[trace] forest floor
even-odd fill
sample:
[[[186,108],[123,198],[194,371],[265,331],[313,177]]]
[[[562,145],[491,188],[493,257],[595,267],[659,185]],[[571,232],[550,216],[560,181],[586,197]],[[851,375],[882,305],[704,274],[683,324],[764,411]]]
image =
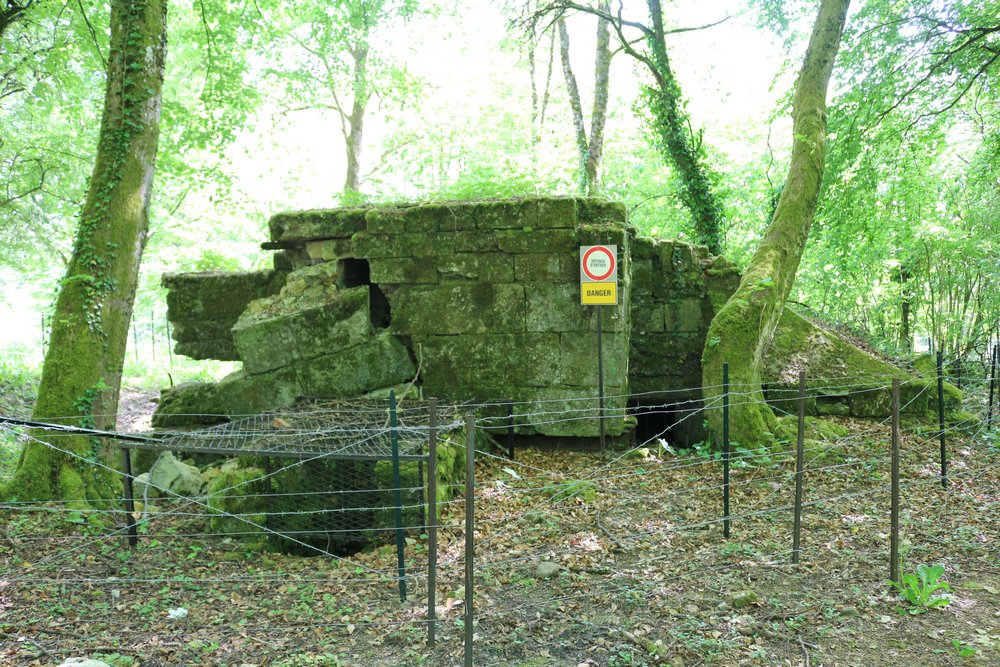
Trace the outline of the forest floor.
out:
[[[659,450],[645,456],[519,448],[515,462],[487,455],[477,461],[474,664],[483,666],[836,665],[1000,665],[1000,440],[995,433],[950,433],[950,480],[944,490],[937,475],[937,441],[930,425],[907,424],[901,445],[903,573],[914,573],[918,565],[942,564],[948,605],[931,609],[904,600],[887,585],[889,540],[888,426],[880,422],[840,419],[849,432],[807,452],[801,563],[790,565],[794,456],[785,448],[737,455],[733,470],[731,537],[723,538],[721,514],[721,463],[709,452]],[[205,518],[180,513],[154,515],[136,549],[130,552],[121,536],[55,504],[29,511],[8,504],[0,518],[0,665],[49,667],[70,656],[90,656],[116,667],[382,665],[462,665],[464,506],[460,499],[445,506],[439,542],[437,643],[431,650],[426,646],[427,536],[414,531],[407,536],[408,598],[401,604],[392,575],[396,564],[392,545],[339,558],[305,558],[261,551],[237,539],[205,536]],[[559,566],[548,579],[537,571],[542,560]]]

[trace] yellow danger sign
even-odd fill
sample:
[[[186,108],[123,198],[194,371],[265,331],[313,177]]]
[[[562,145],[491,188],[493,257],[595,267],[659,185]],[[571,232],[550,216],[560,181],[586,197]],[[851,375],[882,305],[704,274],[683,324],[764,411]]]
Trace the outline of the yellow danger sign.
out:
[[[618,305],[617,285],[618,264],[617,259],[617,245],[595,245],[580,247],[580,267],[581,305]]]
[[[581,305],[617,305],[618,301],[617,296],[617,283],[611,282],[585,282],[581,284]]]

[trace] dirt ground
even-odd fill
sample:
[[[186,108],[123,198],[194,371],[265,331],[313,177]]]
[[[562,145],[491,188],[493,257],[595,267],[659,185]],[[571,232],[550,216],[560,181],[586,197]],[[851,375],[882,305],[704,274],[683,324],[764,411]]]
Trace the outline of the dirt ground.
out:
[[[949,433],[950,483],[942,490],[937,471],[937,441],[927,426],[912,424],[903,430],[901,477],[903,574],[940,562],[949,588],[947,606],[929,609],[903,600],[889,585],[889,470],[887,425],[842,419],[849,433],[807,451],[800,564],[791,565],[794,458],[787,449],[737,453],[733,462],[731,536],[723,537],[720,460],[710,452],[672,452],[659,447],[632,455],[521,449],[514,462],[484,452],[476,466],[475,665],[648,665],[804,665],[809,666],[1000,665],[1000,438],[994,433]],[[163,503],[146,525],[137,550],[129,550],[119,530],[60,505],[4,507],[0,546],[0,665],[55,665],[68,656],[93,656],[115,667],[197,665],[263,666],[358,665],[462,665],[464,505],[461,495],[443,509],[438,552],[436,646],[427,647],[427,532],[407,532],[407,600],[399,602],[392,545],[350,556],[305,558],[261,551],[250,541],[208,535],[197,505]],[[542,561],[553,562],[553,573],[538,572]]]

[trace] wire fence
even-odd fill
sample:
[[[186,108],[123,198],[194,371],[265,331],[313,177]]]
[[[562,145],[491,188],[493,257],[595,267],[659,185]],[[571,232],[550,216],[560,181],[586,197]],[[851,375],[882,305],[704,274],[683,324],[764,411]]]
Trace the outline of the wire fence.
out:
[[[120,480],[127,492],[88,496],[87,502],[10,500],[0,505],[6,519],[0,541],[0,663],[23,664],[84,653],[143,657],[143,664],[253,664],[261,656],[351,654],[357,664],[415,664],[431,655],[435,664],[516,664],[542,645],[563,642],[577,665],[590,658],[570,645],[605,631],[615,614],[671,614],[693,587],[751,570],[793,579],[828,563],[888,572],[891,486],[890,418],[862,421],[810,441],[798,466],[794,444],[770,442],[756,447],[677,449],[668,440],[672,429],[757,400],[759,387],[728,385],[617,396],[622,406],[598,413],[596,396],[556,401],[440,403],[420,400],[313,402],[274,414],[230,416],[226,424],[195,431],[169,431],[118,440],[124,434],[87,431],[128,453],[120,466],[76,450],[67,438],[80,436],[71,427],[0,420],[5,438],[62,455],[75,469]],[[915,552],[946,553],[950,545],[945,528],[925,524],[905,500],[935,493],[951,508],[947,532],[969,517],[986,551],[998,538],[997,441],[989,415],[956,412],[944,427],[921,420],[902,423],[902,534]],[[530,450],[513,455],[519,434],[553,422],[648,415],[664,417],[663,430],[604,452]],[[846,376],[811,380],[810,391],[850,395],[892,390],[892,377]],[[936,374],[912,377],[894,416],[933,404]],[[665,655],[692,649],[683,643],[654,646],[629,630],[620,640]],[[946,477],[936,455],[943,439],[953,443]],[[500,647],[515,627],[534,638]],[[793,544],[792,519],[802,516],[802,542]],[[185,487],[184,473],[200,473],[196,487]],[[557,620],[568,614],[574,620],[572,633]],[[711,397],[691,401],[692,391]],[[719,600],[737,592],[720,590]]]

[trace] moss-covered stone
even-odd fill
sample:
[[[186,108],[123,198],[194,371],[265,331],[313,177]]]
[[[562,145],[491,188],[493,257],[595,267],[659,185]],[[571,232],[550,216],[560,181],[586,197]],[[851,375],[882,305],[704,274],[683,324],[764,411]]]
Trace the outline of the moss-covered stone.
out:
[[[517,428],[518,433],[535,434],[556,437],[593,437],[599,434],[599,403],[596,393],[582,396],[578,388],[548,387],[521,391],[517,398],[519,402],[515,407],[515,415],[523,415],[532,425]],[[611,436],[619,435],[625,431],[625,400],[619,387],[610,386],[606,388],[604,431]]]
[[[652,259],[637,259],[633,258],[632,267],[632,288],[633,298],[638,297],[647,297],[652,295],[654,279]]]
[[[576,235],[573,230],[563,229],[546,229],[533,231],[526,233],[522,230],[503,230],[496,233],[498,248],[505,253],[520,254],[545,253],[555,253],[573,251],[578,244]]]
[[[351,239],[327,239],[304,243],[305,252],[311,261],[332,261],[346,257],[352,257],[354,254],[354,246]]]
[[[558,334],[549,333],[494,334],[455,336],[415,336],[413,340],[415,351],[423,360],[422,378],[425,390],[429,395],[458,398],[466,391],[479,398],[488,398],[480,394],[510,395],[509,387],[544,387],[553,384],[560,373],[560,340]]]
[[[592,198],[581,198],[576,200],[578,219],[581,225],[588,223],[611,223],[619,225],[623,224],[627,218],[627,207],[622,203]]]
[[[222,466],[212,477],[206,491],[208,506],[217,513],[210,518],[211,531],[218,534],[238,534],[245,538],[255,534],[262,538],[265,534],[266,489],[263,470],[255,467],[242,468],[234,466]]]
[[[515,273],[514,268],[514,257],[498,253],[457,253],[438,257],[432,262],[427,262],[435,268],[438,277],[441,282],[455,281],[474,282],[505,283],[513,282]]]
[[[763,374],[766,382],[797,382],[798,372],[803,369],[812,384],[845,384],[837,378],[858,377],[884,379],[886,383],[893,377],[906,378],[906,372],[854,346],[832,332],[821,328],[800,315],[786,308],[779,322],[770,348],[765,358]]]
[[[160,403],[152,419],[152,425],[156,428],[182,428],[214,424],[228,420],[228,416],[253,414],[272,409],[290,406],[303,394],[294,368],[288,367],[251,376],[240,370],[227,376],[218,383],[185,383],[162,391]]]
[[[271,241],[292,242],[301,242],[321,239],[342,238],[349,238],[355,233],[366,229],[366,217],[369,209],[358,208],[354,209],[319,209],[304,211],[280,213],[273,215],[269,223]]]
[[[514,268],[514,279],[519,282],[547,282],[565,284],[570,284],[579,277],[576,254],[572,252],[563,252],[561,253],[553,253],[518,255],[512,257]]]
[[[409,350],[399,339],[388,332],[384,332],[366,342],[344,349],[339,349],[335,353],[297,362],[292,366],[301,395],[317,397],[335,397],[358,396],[375,389],[405,382],[412,379],[416,372]]]
[[[414,206],[403,210],[404,232],[434,232],[438,231],[439,221],[444,217],[442,214],[445,207],[440,205],[423,205],[419,206]]]
[[[664,330],[668,332],[685,333],[694,333],[707,328],[707,319],[704,312],[704,304],[702,300],[688,298],[677,301],[672,301],[664,306]]]
[[[176,343],[175,352],[199,359],[234,360],[238,358],[230,331],[240,314],[251,301],[277,293],[284,283],[287,273],[274,271],[259,271],[246,273],[214,273],[166,274],[161,281],[169,290],[167,295],[168,317],[172,325],[172,336]]]
[[[423,258],[389,258],[387,259],[371,259],[370,264],[370,277],[373,283],[385,285],[432,284],[437,283],[439,279],[437,262]]]
[[[596,245],[617,245],[619,252],[619,261],[623,260],[627,251],[627,237],[623,226],[619,223],[612,222],[600,223],[581,223],[577,226],[574,241],[577,246]]]
[[[396,234],[403,233],[406,229],[405,217],[406,209],[402,208],[386,207],[381,208],[374,208],[367,211],[365,215],[365,226],[367,231],[376,234]]]
[[[665,305],[660,304],[658,305],[648,305],[643,308],[634,308],[632,313],[634,334],[637,333],[640,335],[650,332],[665,332],[664,313]]]
[[[580,289],[578,284],[565,283],[561,284],[533,284],[526,292],[525,328],[530,332],[566,332],[587,330],[589,317],[587,309],[580,305]]]
[[[562,333],[559,339],[559,365],[558,384],[569,386],[595,387],[598,383],[597,335],[592,333]],[[604,337],[603,362],[606,385],[627,386],[627,369],[628,363],[627,348],[622,340],[625,336],[608,336]]]
[[[359,232],[352,237],[353,249],[357,256],[367,258],[404,258],[409,257],[428,258],[440,255],[447,255],[455,250],[453,237],[433,232],[419,233],[387,234],[375,234],[367,232]]]
[[[478,334],[493,331],[525,331],[524,288],[519,285],[509,284],[474,283],[469,284],[451,283],[433,287],[405,286],[393,291],[389,296],[393,314],[392,328],[402,334]]]
[[[806,416],[804,437],[817,441],[831,442],[849,435],[850,431],[847,427],[830,420]],[[783,441],[792,442],[797,441],[798,421],[797,415],[790,415],[777,418],[778,430],[777,434]]]
[[[527,204],[525,200],[508,200],[506,201],[498,201],[484,202],[476,206],[475,215],[477,228],[483,230],[503,230],[531,228],[534,222],[534,207]]]
[[[540,198],[535,201],[535,217],[531,224],[536,229],[566,228],[571,229],[576,226],[578,214],[575,199],[568,197],[553,197],[549,198]]]
[[[316,305],[320,298],[285,297],[284,293],[271,299],[258,310],[248,309],[233,328],[234,341],[247,373],[258,374],[286,366],[296,362],[325,356],[335,351],[356,346],[368,341],[373,335],[369,305],[369,287],[364,286],[343,290],[327,287],[322,293],[322,302]]]

